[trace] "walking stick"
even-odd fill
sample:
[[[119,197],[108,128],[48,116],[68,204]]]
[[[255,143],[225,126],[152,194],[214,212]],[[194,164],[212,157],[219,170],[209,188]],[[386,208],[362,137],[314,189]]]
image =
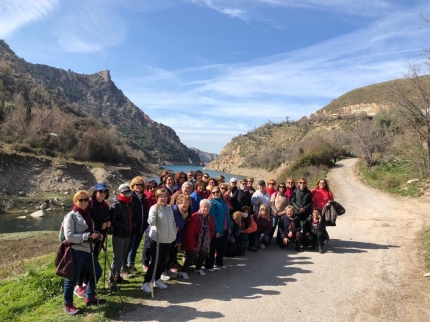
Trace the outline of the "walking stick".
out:
[[[154,298],[154,285],[156,272],[158,264],[159,254],[159,250],[158,231],[158,227],[156,237],[157,241],[156,242],[156,254],[155,259],[154,268],[151,281],[150,283],[151,293],[151,297]],[[157,205],[157,215],[155,219],[155,228],[157,224],[158,210],[159,212],[159,205]]]
[[[121,303],[123,304],[123,299],[121,295],[120,290],[117,283],[115,279],[113,279],[113,281],[118,292],[118,294],[120,298]],[[105,259],[107,256],[107,248],[105,248],[102,244],[102,250],[103,250],[105,254]],[[111,276],[114,276],[111,266],[110,265],[108,266],[110,270]]]
[[[93,270],[94,288],[94,290],[93,291],[96,296],[97,306],[98,304],[98,309],[99,313],[101,313],[99,301],[99,299],[96,293],[97,285],[97,280],[95,266],[93,247],[93,242],[91,238],[89,239],[91,255]]]
[[[108,252],[104,251],[105,257],[104,263],[103,278],[103,289],[106,289],[105,283],[106,279],[106,274],[107,258],[107,253]],[[108,245],[108,234],[106,234],[105,241],[105,246],[104,250],[106,250]],[[103,249],[103,244],[101,248]]]

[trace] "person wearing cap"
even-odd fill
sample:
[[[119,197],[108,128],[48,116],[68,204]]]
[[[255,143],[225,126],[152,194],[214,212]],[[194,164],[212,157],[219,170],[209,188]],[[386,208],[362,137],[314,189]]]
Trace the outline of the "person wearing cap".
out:
[[[111,227],[110,216],[110,209],[109,205],[106,201],[109,197],[109,190],[105,183],[97,183],[92,191],[91,196],[88,203],[87,209],[89,212],[94,223],[94,230],[100,233],[103,239],[95,241],[93,252],[94,255],[98,260],[101,248],[106,238],[108,229]],[[90,274],[84,270],[82,270],[79,280],[74,292],[79,298],[85,298],[86,290]]]
[[[238,182],[237,178],[232,177],[230,180],[230,195],[229,193],[230,200],[232,207],[232,213],[237,212],[235,211],[240,211],[242,207],[241,206],[238,201],[238,197],[239,189],[237,184]]]
[[[194,186],[195,181],[194,176],[194,172],[193,170],[189,170],[187,174],[187,181],[191,182]]]
[[[112,291],[116,289],[114,281],[115,279],[116,284],[122,284],[126,282],[120,275],[122,265],[127,254],[128,247],[130,243],[130,237],[133,232],[134,225],[133,220],[133,212],[131,196],[132,191],[127,183],[119,185],[118,191],[118,195],[113,199],[110,214],[111,223],[113,228],[112,242],[113,254],[113,258],[111,266],[111,273],[109,277],[109,286]]]
[[[271,212],[270,194],[268,193],[266,189],[266,185],[264,180],[259,180],[258,185],[258,190],[253,193],[251,200],[251,202],[253,206],[254,213],[259,213],[260,206],[264,204],[268,206],[269,207],[269,211],[268,215],[270,216]]]
[[[129,273],[133,274],[138,273],[137,269],[135,267],[135,260],[137,252],[143,237],[144,233],[148,226],[148,212],[146,204],[146,199],[144,193],[146,186],[145,182],[145,178],[141,176],[136,176],[138,177],[133,178],[130,184],[132,190],[131,199],[132,197],[133,219],[134,226],[133,228],[133,232],[130,238],[130,243],[128,248],[127,255],[124,260],[123,267],[125,273]]]

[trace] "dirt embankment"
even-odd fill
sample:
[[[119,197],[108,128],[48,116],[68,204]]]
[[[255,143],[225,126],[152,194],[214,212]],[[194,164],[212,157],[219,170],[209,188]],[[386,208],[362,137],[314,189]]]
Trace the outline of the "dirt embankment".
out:
[[[30,210],[34,209],[46,200],[50,200],[58,205],[65,203],[70,204],[73,193],[79,189],[90,190],[98,182],[105,182],[112,192],[122,183],[130,181],[134,176],[141,175],[145,177],[152,176],[159,171],[158,165],[136,166],[127,166],[121,165],[117,166],[97,164],[99,165],[68,162],[18,155],[11,155],[4,153],[0,153],[0,210],[7,211],[17,211],[26,209]]]

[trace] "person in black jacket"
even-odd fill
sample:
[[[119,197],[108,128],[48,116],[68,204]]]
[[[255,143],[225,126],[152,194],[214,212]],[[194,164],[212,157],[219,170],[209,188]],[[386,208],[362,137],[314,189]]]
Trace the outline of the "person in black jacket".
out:
[[[144,192],[146,188],[145,180],[142,176],[138,176],[133,178],[130,185],[132,191],[131,195],[131,199],[133,212],[133,225],[134,223],[133,231],[130,237],[130,242],[127,253],[124,260],[122,272],[132,274],[139,273],[135,267],[135,262],[136,254],[141,242],[146,229],[148,226],[148,212],[146,202],[146,198]]]
[[[238,188],[237,193],[237,202],[239,207],[238,211],[241,211],[244,206],[251,208],[252,207],[251,200],[251,194],[249,190],[247,188],[247,181],[246,179],[242,179]]]
[[[285,248],[286,245],[290,244],[290,242],[295,241],[295,250],[299,252],[302,251],[300,247],[302,238],[301,229],[302,229],[300,220],[298,216],[294,215],[294,206],[288,205],[285,210],[287,215],[282,216],[279,222],[278,229],[278,237],[277,237],[280,248]]]
[[[326,226],[325,219],[321,214],[321,209],[314,207],[312,214],[305,222],[303,229],[304,236],[303,241],[304,246],[311,246],[313,250],[318,243],[319,246],[319,252],[323,254],[324,241],[328,239],[328,235],[326,230]]]
[[[113,228],[112,244],[113,252],[113,260],[111,266],[111,273],[109,277],[109,286],[111,290],[115,290],[115,286],[114,279],[115,279],[116,284],[122,284],[127,282],[120,276],[121,266],[124,261],[130,242],[130,237],[133,231],[133,211],[131,201],[131,190],[128,184],[121,184],[119,187],[119,193],[117,197],[113,199],[112,204],[111,213],[110,211],[111,224]]]
[[[294,190],[293,195],[291,199],[291,202],[294,208],[296,213],[301,221],[303,222],[311,215],[312,209],[311,210],[312,204],[312,195],[311,191],[307,187],[307,183],[306,179],[302,177],[298,181],[299,187]]]

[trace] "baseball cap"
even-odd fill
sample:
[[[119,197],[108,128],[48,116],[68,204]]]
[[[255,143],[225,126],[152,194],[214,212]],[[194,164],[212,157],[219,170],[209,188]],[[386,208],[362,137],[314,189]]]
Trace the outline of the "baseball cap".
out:
[[[258,183],[258,185],[263,186],[267,185],[266,184],[264,180],[259,180]]]
[[[101,183],[97,183],[94,189],[94,190],[98,191],[103,190],[110,190],[106,187],[108,186],[103,182]]]
[[[130,192],[131,190],[128,184],[126,183],[122,184],[121,184],[118,189],[119,191],[119,192],[123,193],[126,192]]]

